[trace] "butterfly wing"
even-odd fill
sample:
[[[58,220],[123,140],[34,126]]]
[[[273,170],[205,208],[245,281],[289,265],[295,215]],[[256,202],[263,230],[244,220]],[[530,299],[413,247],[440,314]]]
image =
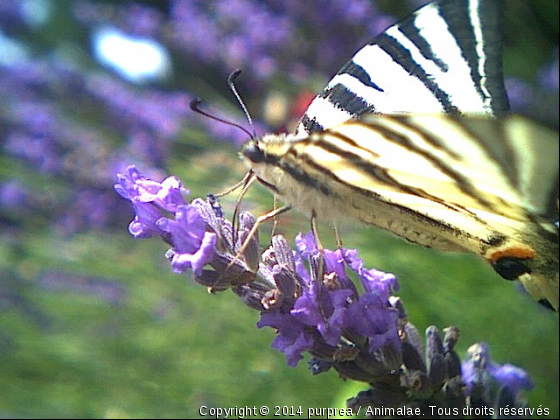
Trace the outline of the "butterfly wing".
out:
[[[558,310],[558,229],[550,221],[558,216],[554,208],[558,201],[558,134],[519,117],[487,118],[507,116],[509,108],[502,75],[500,15],[498,0],[441,0],[429,4],[387,30],[361,49],[339,72],[313,101],[301,120],[294,136],[269,136],[251,143],[244,153],[249,165],[263,182],[288,202],[308,213],[327,219],[347,216],[381,227],[415,243],[444,250],[467,250],[484,256],[504,278],[520,280],[536,299],[545,299]]]
[[[554,308],[558,308],[558,228],[551,223],[558,218],[556,207],[558,198],[559,166],[558,156],[559,150],[558,133],[518,116],[511,116],[498,119],[482,117],[454,117],[442,115],[395,115],[365,114],[358,120],[353,120],[295,142],[284,156],[289,165],[289,155],[294,159],[291,164],[315,182],[314,188],[330,198],[330,205],[344,197],[336,210],[367,223],[379,226],[415,243],[444,250],[467,250],[484,256],[504,278],[521,280],[537,299],[546,298]]]
[[[322,93],[315,98],[301,119],[296,132],[297,137],[330,128],[368,112],[391,114],[398,113],[481,113],[493,115],[504,115],[509,109],[502,73],[502,50],[499,7],[496,0],[440,0],[421,8],[407,18],[389,28],[356,53],[329,83]]]

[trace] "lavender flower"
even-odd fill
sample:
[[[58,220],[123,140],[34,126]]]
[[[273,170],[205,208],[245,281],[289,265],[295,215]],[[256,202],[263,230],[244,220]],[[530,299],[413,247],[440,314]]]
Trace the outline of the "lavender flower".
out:
[[[342,342],[346,348],[350,342],[355,341],[363,347],[365,353],[401,348],[397,330],[398,310],[389,304],[390,292],[398,285],[393,275],[366,269],[354,250],[325,251],[322,257],[318,250],[312,234],[300,235],[296,241],[299,252],[294,253],[283,238],[277,236],[259,264],[258,259],[258,243],[256,237],[250,238],[251,244],[247,253],[236,261],[237,253],[245,241],[255,219],[245,212],[241,217],[239,234],[235,242],[231,225],[223,216],[223,210],[217,210],[215,202],[196,200],[191,204],[186,203],[183,196],[186,192],[177,178],[170,177],[160,183],[146,178],[134,167],[129,167],[126,173],[119,175],[115,189],[123,197],[132,202],[136,215],[128,229],[137,239],[158,235],[172,246],[167,255],[175,272],[181,273],[191,268],[198,282],[220,290],[229,287],[245,286],[250,289],[238,288],[236,293],[260,297],[257,302],[252,301],[262,312],[258,327],[271,326],[279,331],[273,346],[285,353],[289,364],[294,365],[301,359],[303,350],[318,354],[328,353],[335,354]],[[347,267],[360,278],[365,292],[360,295],[345,271]],[[324,273],[321,273],[321,257],[324,258]],[[204,270],[207,265],[214,270]]]
[[[468,392],[472,395],[479,392],[481,387],[483,391],[482,395],[491,395],[494,391],[491,387],[507,388],[514,397],[518,397],[520,390],[529,390],[533,389],[533,385],[528,374],[521,369],[510,364],[500,365],[490,360],[489,350],[487,345],[483,343],[474,345],[469,349],[469,359],[462,366],[463,374]]]
[[[182,273],[191,267],[195,275],[200,276],[205,265],[212,261],[215,253],[216,239],[216,233],[205,232],[205,223],[196,206],[179,206],[175,212],[175,220],[171,220],[166,218],[161,218],[157,223],[158,227],[169,234],[173,248],[167,255],[170,259],[174,272]]]
[[[549,90],[558,92],[559,88],[559,53],[558,48],[555,53],[552,61],[539,71],[539,79],[541,87]]]
[[[124,299],[126,294],[126,290],[120,283],[106,279],[102,279],[88,276],[77,275],[53,270],[43,272],[39,278],[39,285],[46,290],[53,291],[67,290],[82,294],[94,296],[110,304],[115,305],[121,303]]]
[[[234,258],[242,243],[239,237],[236,246],[232,247],[231,224],[218,215],[210,203],[195,199],[192,204],[187,204],[183,196],[189,194],[176,177],[169,177],[160,183],[144,177],[135,167],[130,166],[125,173],[117,175],[119,182],[115,186],[116,191],[123,197],[132,202],[136,215],[129,227],[130,233],[137,238],[144,238],[158,235],[172,246],[167,255],[175,272],[180,273],[191,268],[199,282],[210,287],[217,287],[219,280],[234,282],[241,272],[252,274],[245,258],[238,261],[222,276],[218,276],[216,271],[202,270],[207,264],[223,271]],[[248,231],[250,223],[255,221],[242,215],[241,229]],[[223,239],[218,244],[218,238]]]
[[[0,182],[0,209],[4,208],[5,209],[13,210],[22,208],[26,203],[28,193],[26,189],[21,183],[16,180],[13,180],[5,182]]]
[[[174,177],[170,177],[161,183],[146,179],[134,166],[130,166],[126,173],[118,175],[119,183],[115,185],[116,191],[123,197],[133,203],[136,216],[129,226],[129,230],[132,235],[137,238],[148,237],[159,234],[167,237],[164,224],[159,221],[163,218],[162,211],[175,212],[182,206],[186,204],[182,194],[188,194],[188,191],[183,188],[178,179]]]
[[[76,21],[67,20],[68,33],[92,34],[101,26],[117,27],[126,34],[152,38],[171,53],[175,72],[163,86],[141,86],[126,83],[88,59],[88,47],[73,40],[56,39],[50,24],[47,35],[29,19],[27,1],[0,0],[0,38],[16,39],[24,52],[13,60],[0,60],[0,147],[7,181],[0,184],[0,221],[16,222],[7,236],[25,240],[14,227],[32,222],[54,232],[67,234],[125,224],[118,219],[129,215],[121,209],[127,204],[111,190],[115,173],[123,171],[117,191],[131,202],[136,215],[128,230],[136,237],[159,237],[171,247],[167,254],[173,271],[193,270],[195,281],[213,291],[232,290],[246,305],[263,313],[259,325],[267,323],[278,331],[274,345],[293,366],[308,352],[313,356],[309,364],[315,374],[334,368],[341,376],[369,382],[375,386],[366,400],[377,405],[386,400],[413,404],[443,395],[434,384],[444,383],[445,396],[466,404],[462,382],[470,384],[468,375],[452,375],[442,380],[442,359],[457,371],[458,357],[448,350],[443,337],[443,352],[436,332],[428,333],[430,355],[424,355],[418,332],[407,322],[402,303],[391,295],[398,287],[393,275],[367,269],[355,250],[324,250],[322,274],[312,234],[298,237],[294,251],[282,237],[274,237],[272,244],[262,255],[255,235],[245,253],[234,261],[256,219],[243,212],[235,230],[216,200],[185,200],[187,192],[175,177],[158,183],[134,170],[126,170],[123,162],[136,161],[152,179],[163,180],[160,175],[176,152],[192,152],[192,145],[173,141],[184,136],[186,130],[201,130],[215,139],[238,144],[246,139],[239,131],[193,116],[187,108],[191,98],[215,89],[198,90],[223,76],[223,89],[216,84],[215,98],[209,98],[216,115],[230,115],[221,104],[226,94],[225,75],[238,66],[250,76],[239,81],[246,101],[254,111],[262,101],[259,93],[271,91],[262,82],[271,82],[288,99],[287,85],[314,92],[359,47],[394,21],[377,8],[377,2],[366,0],[318,0],[314,3],[291,0],[260,2],[247,0],[173,1],[168,11],[140,3],[80,1],[70,4]],[[497,366],[486,370],[489,381],[514,400],[526,384],[522,370]],[[558,107],[539,100],[529,85],[512,101],[522,112],[540,103],[553,112]],[[539,75],[539,85],[557,95],[558,55]],[[54,16],[67,16],[56,12],[60,2],[50,2]],[[350,278],[360,281],[365,292],[358,292]],[[298,120],[305,106],[292,116]],[[12,171],[11,164],[25,171]],[[266,129],[257,123],[259,134]]]
[[[123,173],[114,189],[132,203],[137,215],[128,230],[137,238],[158,235],[171,246],[167,255],[176,274],[191,269],[196,281],[214,291],[232,290],[248,306],[261,312],[258,328],[271,327],[278,333],[271,346],[283,353],[289,366],[296,366],[306,352],[312,356],[308,364],[314,375],[334,368],[342,377],[368,383],[372,387],[348,401],[349,407],[374,409],[404,407],[426,413],[433,406],[444,407],[459,415],[463,410],[484,407],[524,407],[520,391],[532,389],[532,384],[526,372],[512,365],[499,365],[490,361],[487,346],[478,344],[470,348],[468,360],[463,365],[454,349],[460,333],[456,327],[445,328],[443,338],[435,325],[426,329],[426,346],[421,343],[419,331],[408,321],[405,308],[399,298],[391,295],[399,287],[394,275],[366,268],[356,250],[343,249],[319,251],[313,234],[297,235],[295,251],[282,236],[274,236],[270,246],[260,255],[257,236],[248,236],[256,221],[248,211],[240,214],[239,229],[236,233],[216,199],[211,196],[206,200],[195,199],[190,205],[184,199],[185,190],[177,178],[169,177],[160,183],[146,178],[133,166]],[[361,281],[363,292],[359,292],[348,274],[348,270]],[[243,256],[237,253],[248,239],[248,245]]]

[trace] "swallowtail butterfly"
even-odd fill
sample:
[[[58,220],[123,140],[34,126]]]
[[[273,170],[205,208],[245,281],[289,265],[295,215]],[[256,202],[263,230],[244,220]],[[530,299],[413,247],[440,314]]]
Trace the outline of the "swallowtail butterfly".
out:
[[[258,179],[289,204],[321,220],[333,220],[349,217],[383,228],[412,242],[442,250],[475,252],[487,260],[503,278],[520,281],[535,298],[558,310],[558,229],[556,225],[559,173],[559,145],[557,133],[521,117],[508,115],[509,107],[502,76],[500,6],[496,0],[441,0],[430,3],[385,31],[356,53],[312,102],[293,134],[271,135],[248,141],[242,149],[243,158]]]

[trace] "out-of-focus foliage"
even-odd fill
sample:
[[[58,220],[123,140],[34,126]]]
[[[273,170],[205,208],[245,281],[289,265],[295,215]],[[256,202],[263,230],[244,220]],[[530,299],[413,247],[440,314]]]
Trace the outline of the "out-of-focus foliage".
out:
[[[127,203],[114,192],[115,173],[132,162],[157,179],[169,173],[178,174],[194,196],[224,190],[244,174],[235,152],[244,133],[193,114],[187,105],[193,97],[202,96],[216,113],[244,121],[226,86],[226,77],[235,67],[244,69],[238,86],[257,122],[257,131],[290,129],[308,100],[362,43],[420,3],[416,1],[318,0],[314,1],[190,0],[130,2],[116,1],[0,0],[0,416],[106,417],[127,416],[181,417],[197,414],[199,406],[289,405],[323,407],[344,405],[344,398],[354,394],[357,386],[340,381],[333,372],[313,378],[303,363],[296,369],[286,367],[283,356],[269,348],[273,333],[255,329],[256,317],[228,293],[210,296],[187,277],[172,274],[163,255],[166,246],[156,241],[135,242],[125,230],[133,214]],[[474,257],[440,254],[411,246],[379,232],[346,225],[343,233],[346,246],[359,249],[367,264],[397,274],[411,320],[419,327],[456,325],[462,330],[461,345],[479,341],[488,342],[494,360],[513,363],[529,371],[536,387],[528,396],[532,407],[543,405],[558,415],[558,316],[543,310]],[[538,118],[558,124],[558,5],[557,1],[506,1],[505,22],[505,71],[513,107]],[[308,227],[307,221],[295,213],[281,218],[280,230],[289,238]],[[271,208],[271,195],[256,187],[244,205],[259,213]],[[161,60],[161,67],[131,63],[136,46],[149,42],[162,49],[140,49],[142,55]],[[116,33],[122,48],[106,58],[100,41]],[[325,243],[333,244],[325,226]],[[222,202],[231,211],[232,197]]]

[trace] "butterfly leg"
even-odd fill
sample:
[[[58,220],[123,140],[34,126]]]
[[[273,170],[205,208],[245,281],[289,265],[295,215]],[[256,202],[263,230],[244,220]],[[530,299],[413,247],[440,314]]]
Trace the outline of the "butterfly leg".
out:
[[[274,217],[273,223],[273,227],[271,233],[271,238],[275,236],[276,234],[278,223],[278,218],[276,217]],[[276,195],[274,195],[274,201],[273,208],[274,210],[278,209],[278,196]]]
[[[288,205],[272,211],[268,213],[257,218],[255,223],[249,232],[247,237],[241,247],[232,261],[227,265],[226,270],[230,268],[240,259],[247,249],[249,245],[251,240],[257,232],[260,225],[265,222],[278,216],[290,210],[292,207]]]
[[[311,216],[311,229],[315,239],[319,254],[318,268],[317,273],[317,281],[322,283],[324,275],[324,265],[323,252],[324,248],[320,239],[317,221],[317,215],[314,209]]]
[[[342,239],[340,235],[339,228],[339,226],[337,222],[333,222],[333,231],[334,229],[336,243],[337,249],[342,249],[343,247]]]
[[[253,174],[253,170],[249,170],[244,176],[241,180],[231,187],[224,191],[220,193],[216,194],[214,194],[214,197],[219,198],[228,195],[242,186],[246,185],[249,179]]]
[[[322,300],[321,294],[325,291],[323,287],[325,276],[324,274],[325,266],[323,253],[324,249],[323,245],[320,239],[318,227],[317,216],[315,211],[313,209],[311,219],[311,229],[314,236],[318,251],[319,255],[318,256],[319,258],[317,270],[317,276],[316,280],[318,283],[318,292],[317,300],[319,303],[319,310],[327,328],[329,328],[328,318],[324,312],[324,308],[321,304]]]
[[[249,171],[245,177],[238,184],[243,184],[243,188],[240,193],[236,200],[236,204],[232,218],[232,243],[235,244],[237,239],[236,236],[237,231],[236,226],[238,220],[238,216],[241,202],[248,190],[257,178],[254,175],[253,171]]]

